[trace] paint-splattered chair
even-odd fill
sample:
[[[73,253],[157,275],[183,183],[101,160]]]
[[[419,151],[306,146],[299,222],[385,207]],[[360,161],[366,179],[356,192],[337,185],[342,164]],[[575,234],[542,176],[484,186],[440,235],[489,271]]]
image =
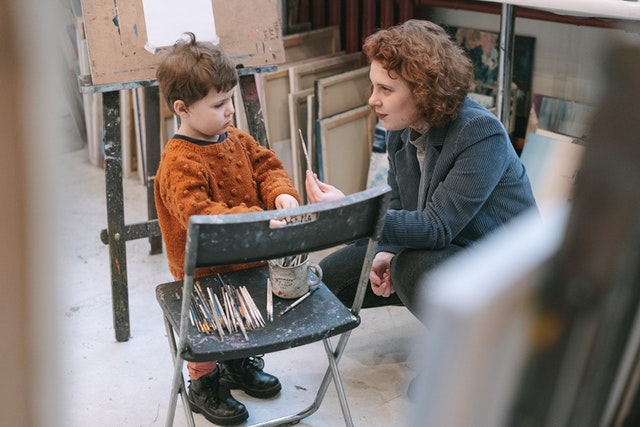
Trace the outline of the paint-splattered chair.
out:
[[[187,399],[183,371],[184,361],[229,360],[282,350],[323,340],[329,365],[319,387],[314,401],[306,408],[296,413],[253,424],[255,426],[271,426],[296,423],[312,414],[319,408],[332,378],[336,387],[346,425],[353,425],[338,366],[351,332],[360,322],[359,313],[368,283],[368,276],[389,200],[390,188],[385,185],[349,195],[340,200],[307,205],[288,210],[253,213],[191,217],[188,232],[185,260],[185,276],[183,281],[162,284],[156,287],[157,300],[162,308],[174,364],[174,372],[166,425],[172,425],[177,404],[177,397],[180,393],[188,422],[194,426],[193,416]],[[328,249],[363,238],[369,238],[367,254],[361,272],[359,286],[353,306],[347,309],[321,281],[318,291],[284,316],[275,316],[263,326],[246,332],[246,339],[242,332],[228,333],[222,337],[202,332],[190,320],[189,313],[193,299],[218,292],[222,282],[245,287],[263,318],[267,320],[267,279],[269,275],[267,266],[194,279],[196,268],[254,262]],[[301,222],[291,223],[284,227],[270,228],[269,220],[283,217],[306,218]],[[273,297],[273,312],[278,313],[290,305],[292,301]],[[329,338],[338,335],[339,339],[334,347]],[[219,306],[215,302],[208,308],[215,310]]]

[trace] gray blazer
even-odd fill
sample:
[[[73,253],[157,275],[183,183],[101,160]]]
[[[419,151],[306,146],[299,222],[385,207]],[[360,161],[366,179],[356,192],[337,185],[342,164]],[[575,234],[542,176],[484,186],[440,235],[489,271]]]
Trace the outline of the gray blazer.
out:
[[[387,150],[389,163],[388,182],[392,189],[391,209],[387,214],[379,249],[395,252],[402,248],[427,249],[440,249],[450,244],[466,246],[476,241],[524,211],[536,206],[527,173],[512,145],[508,135],[501,122],[490,112],[468,97],[457,117],[445,127],[429,129],[423,169],[421,173],[414,146],[409,141],[410,129],[387,132]]]

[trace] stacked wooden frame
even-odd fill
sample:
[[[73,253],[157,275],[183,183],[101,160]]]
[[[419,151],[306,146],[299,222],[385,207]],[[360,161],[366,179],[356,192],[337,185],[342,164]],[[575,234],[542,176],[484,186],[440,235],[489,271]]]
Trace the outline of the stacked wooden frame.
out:
[[[367,106],[369,89],[368,68],[364,66],[361,52],[347,53],[338,50],[340,45],[340,34],[337,26],[285,36],[284,40],[287,62],[279,66],[277,71],[261,74],[259,85],[265,125],[270,145],[282,160],[294,183],[303,196],[306,165],[301,143],[305,144],[310,157],[312,168],[325,181],[340,188],[347,194],[365,189],[371,148],[375,125],[375,117]],[[300,139],[301,131],[304,141]]]

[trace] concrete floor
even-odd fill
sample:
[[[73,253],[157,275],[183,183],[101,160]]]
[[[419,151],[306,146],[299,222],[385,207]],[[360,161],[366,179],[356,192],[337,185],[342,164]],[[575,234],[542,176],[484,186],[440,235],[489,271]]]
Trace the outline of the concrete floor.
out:
[[[61,389],[64,399],[63,419],[66,427],[160,426],[165,424],[172,366],[160,310],[154,295],[155,284],[171,280],[164,255],[150,255],[147,239],[127,242],[127,252],[131,337],[127,342],[116,342],[113,325],[108,248],[99,239],[100,232],[106,225],[105,180],[103,170],[89,163],[86,148],[75,147],[58,156],[65,191],[62,197],[62,240],[59,251],[61,284],[56,315],[61,331]],[[424,331],[421,325],[403,306],[362,310],[362,325],[353,332],[340,366],[354,422],[357,426],[404,426],[411,406],[406,396],[407,383],[414,377],[417,355],[413,344]],[[233,393],[236,398],[247,405],[250,413],[249,424],[273,415],[283,415],[305,407],[311,402],[326,365],[322,344],[316,344],[265,356],[266,370],[278,376],[284,386],[281,394],[272,400],[260,401],[239,392]],[[146,221],[146,189],[135,176],[124,180],[126,223]],[[338,401],[332,384],[319,411],[302,422],[300,426],[328,427],[344,425]],[[174,426],[187,426],[180,402]],[[195,415],[196,426],[212,425],[200,415]]]

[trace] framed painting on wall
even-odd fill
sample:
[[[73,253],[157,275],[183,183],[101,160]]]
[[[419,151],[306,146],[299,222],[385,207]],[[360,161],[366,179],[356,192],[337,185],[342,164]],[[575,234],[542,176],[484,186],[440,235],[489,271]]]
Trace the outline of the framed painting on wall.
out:
[[[498,89],[499,65],[499,45],[500,33],[471,28],[443,25],[448,34],[463,48],[473,62],[474,69],[475,87],[474,92],[485,99],[492,100],[494,104]],[[534,56],[535,38],[527,36],[515,35],[512,82],[515,86],[515,113],[514,128],[510,130],[515,138],[525,138],[531,102],[532,77]]]

